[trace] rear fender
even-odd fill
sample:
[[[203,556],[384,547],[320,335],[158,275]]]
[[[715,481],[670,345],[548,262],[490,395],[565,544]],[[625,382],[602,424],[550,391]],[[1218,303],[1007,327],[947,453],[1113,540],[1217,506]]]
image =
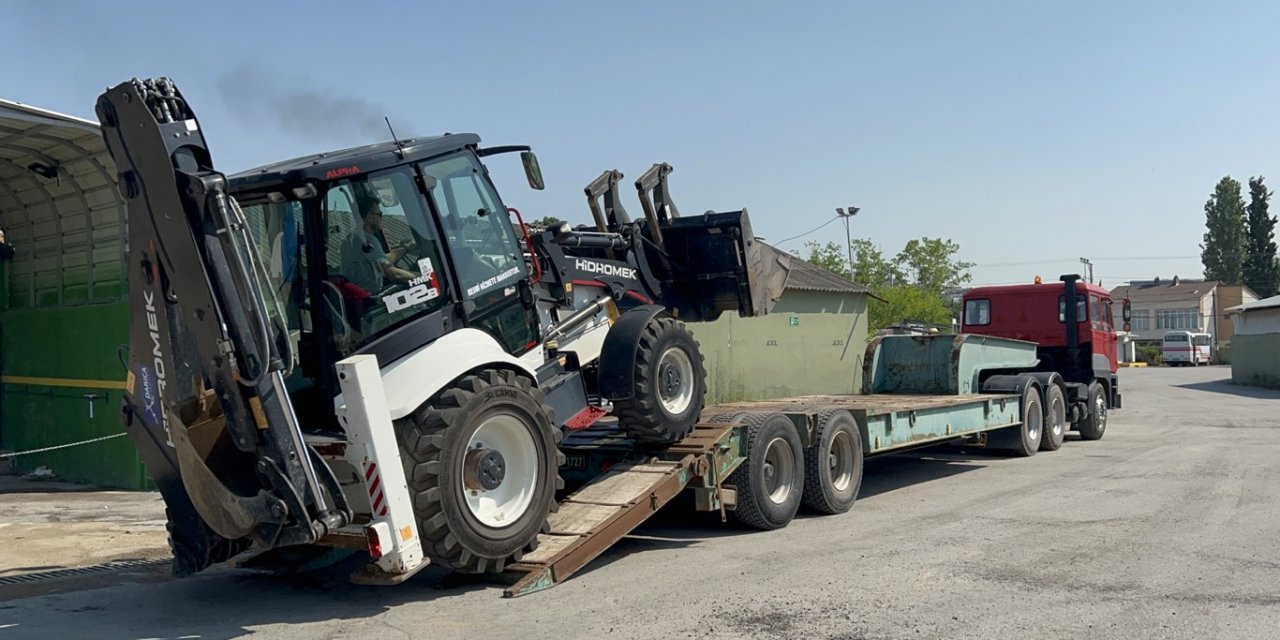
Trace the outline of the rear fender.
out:
[[[476,328],[464,328],[447,334],[426,346],[388,365],[380,364],[390,417],[393,421],[405,417],[458,378],[469,372],[486,367],[494,367],[515,370],[536,381],[536,374],[530,365],[506,352],[492,336]],[[345,402],[341,394],[334,399],[339,416],[344,415]]]

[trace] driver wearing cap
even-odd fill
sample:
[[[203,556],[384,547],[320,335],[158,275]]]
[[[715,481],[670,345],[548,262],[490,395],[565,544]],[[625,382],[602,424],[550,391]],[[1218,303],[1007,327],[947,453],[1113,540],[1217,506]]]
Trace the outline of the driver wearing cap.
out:
[[[382,213],[380,205],[374,201],[362,211],[362,226],[356,229],[347,237],[342,246],[343,274],[354,284],[372,293],[376,293],[382,290],[387,280],[409,281],[419,276],[393,265],[401,258],[409,246],[408,241],[394,249],[390,253],[384,252],[380,238],[382,230]]]

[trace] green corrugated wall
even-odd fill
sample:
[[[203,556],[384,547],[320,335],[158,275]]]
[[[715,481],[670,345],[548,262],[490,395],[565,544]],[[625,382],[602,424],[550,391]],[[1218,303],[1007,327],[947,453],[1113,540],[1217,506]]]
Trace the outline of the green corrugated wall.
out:
[[[728,312],[714,322],[688,324],[701,345],[708,372],[708,404],[812,394],[851,394],[860,392],[862,364],[866,346],[867,318],[867,295],[861,294],[787,290],[770,313],[763,317],[743,318]]]
[[[1232,379],[1235,383],[1280,389],[1280,333],[1273,333],[1253,335],[1242,335],[1238,333],[1233,336],[1231,344],[1232,356]]]
[[[128,311],[125,302],[31,307],[29,293],[0,297],[0,373],[3,377],[0,411],[0,450],[23,451],[89,439],[123,432],[120,417],[124,372],[116,346],[127,343]],[[13,469],[22,473],[47,465],[60,479],[126,489],[142,489],[150,486],[145,470],[127,436],[110,440],[12,459]],[[86,285],[69,280],[63,292],[63,300],[79,302]],[[119,281],[96,285],[96,293],[101,297],[103,287],[113,287],[118,297]],[[41,292],[36,304],[47,304],[48,292]],[[86,394],[98,396],[91,401]]]

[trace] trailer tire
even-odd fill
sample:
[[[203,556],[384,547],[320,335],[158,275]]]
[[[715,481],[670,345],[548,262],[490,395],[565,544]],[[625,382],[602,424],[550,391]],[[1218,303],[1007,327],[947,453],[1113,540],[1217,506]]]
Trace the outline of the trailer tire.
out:
[[[989,446],[999,449],[1005,449],[1020,457],[1029,457],[1036,453],[1043,438],[1045,418],[1038,386],[1034,384],[1025,384],[1022,389],[1020,402],[1021,414],[1021,425],[1004,428],[992,432],[989,437]]]
[[[1055,451],[1061,448],[1065,440],[1066,432],[1069,427],[1067,420],[1067,408],[1065,394],[1059,384],[1047,384],[1044,396],[1044,423],[1041,441],[1039,448],[1042,451]]]
[[[1098,440],[1102,438],[1106,430],[1107,422],[1108,404],[1105,387],[1095,380],[1089,384],[1088,403],[1088,410],[1078,429],[1081,438],[1085,440]]]
[[[804,453],[802,443],[794,423],[782,413],[754,413],[741,416],[741,421],[748,426],[746,459],[727,479],[726,484],[734,486],[737,492],[737,502],[734,512],[736,519],[746,526],[761,530],[771,530],[785,527],[793,518],[801,504],[804,480]]]
[[[636,349],[634,378],[631,397],[614,401],[614,411],[620,427],[639,442],[650,444],[669,444],[677,442],[688,435],[703,409],[707,387],[704,359],[698,342],[684,324],[670,317],[659,316],[650,320],[640,337]]]
[[[848,411],[840,409],[828,409],[818,414],[814,436],[814,444],[805,450],[805,478],[803,494],[803,502],[806,507],[819,513],[832,515],[847,512],[853,505],[859,492],[863,471],[863,449],[861,436],[856,420]]]
[[[488,369],[462,377],[408,416],[395,422],[396,434],[424,553],[434,563],[458,572],[470,573],[499,572],[537,547],[537,534],[549,531],[548,515],[556,510],[555,492],[564,486],[557,469],[565,460],[557,445],[563,436],[543,395],[528,379],[510,370]],[[508,484],[513,476],[526,477],[531,470],[535,479],[530,487]],[[506,517],[501,502],[519,512],[511,524],[500,524]],[[468,490],[468,483],[498,483]],[[491,492],[494,497],[484,502],[479,497]],[[487,454],[467,455],[476,450]]]

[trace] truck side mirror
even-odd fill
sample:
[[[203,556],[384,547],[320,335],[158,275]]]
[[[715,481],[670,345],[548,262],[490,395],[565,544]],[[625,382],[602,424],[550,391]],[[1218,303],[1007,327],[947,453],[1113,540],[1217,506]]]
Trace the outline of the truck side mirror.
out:
[[[531,151],[523,151],[521,154],[521,159],[529,185],[532,189],[539,190],[543,190],[545,186],[536,155]]]
[[[1122,312],[1122,319],[1127,323],[1132,319],[1132,315],[1131,306],[1130,300],[1127,299],[1123,301]]]

